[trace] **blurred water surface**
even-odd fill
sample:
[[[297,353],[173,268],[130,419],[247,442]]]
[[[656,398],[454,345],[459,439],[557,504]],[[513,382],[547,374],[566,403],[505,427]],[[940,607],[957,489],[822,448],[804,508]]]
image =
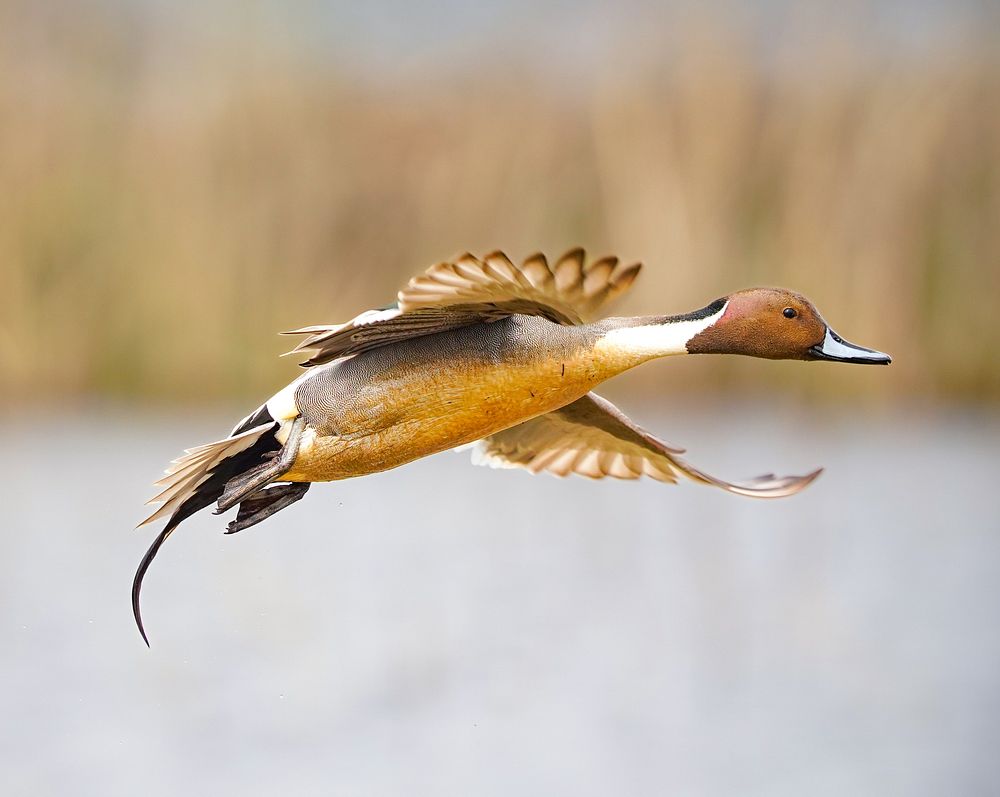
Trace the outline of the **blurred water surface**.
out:
[[[168,542],[147,578],[144,608],[153,648],[146,650],[132,625],[127,598],[132,572],[153,532],[131,532],[154,476],[180,448],[217,437],[237,416],[140,415],[112,407],[65,415],[23,415],[0,425],[3,440],[0,554],[0,613],[6,642],[0,650],[0,761],[4,794],[120,794],[553,795],[702,795],[987,794],[1000,788],[995,757],[1000,734],[1000,535],[996,495],[1000,416],[982,411],[863,414],[858,411],[678,406],[670,413],[619,402],[649,428],[689,448],[692,461],[727,477],[827,465],[828,472],[805,494],[785,501],[755,502],[698,486],[562,480],[470,467],[465,454],[446,454],[379,476],[313,488],[306,500],[255,529],[223,538],[224,519],[197,515]]]

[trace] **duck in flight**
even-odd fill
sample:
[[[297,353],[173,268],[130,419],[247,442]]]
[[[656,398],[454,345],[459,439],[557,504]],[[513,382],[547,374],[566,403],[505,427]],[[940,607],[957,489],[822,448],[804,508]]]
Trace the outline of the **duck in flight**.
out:
[[[383,471],[444,450],[472,444],[474,463],[564,476],[573,473],[592,478],[636,479],[644,475],[663,482],[676,482],[680,476],[745,496],[771,498],[796,494],[815,479],[821,470],[801,476],[762,476],[743,483],[726,482],[691,466],[676,449],[639,428],[611,403],[590,391],[603,381],[656,357],[690,354],[739,354],[770,359],[826,360],[867,364],[889,364],[890,356],[846,342],[832,330],[807,298],[782,288],[740,290],[689,314],[607,318],[585,322],[633,283],[641,268],[612,257],[589,261],[578,247],[552,263],[539,253],[516,265],[500,251],[478,258],[466,253],[412,278],[391,306],[364,312],[344,324],[311,326],[286,333],[306,336],[293,352],[308,352],[303,374],[240,422],[225,439],[187,450],[156,484],[163,490],[149,502],[162,504],[141,525],[168,518],[138,566],[132,589],[133,613],[141,635],[148,644],[140,613],[140,590],[145,573],[165,540],[185,518],[215,503],[215,514],[239,507],[225,533],[234,533],[256,524],[303,498],[312,482],[338,480]]]

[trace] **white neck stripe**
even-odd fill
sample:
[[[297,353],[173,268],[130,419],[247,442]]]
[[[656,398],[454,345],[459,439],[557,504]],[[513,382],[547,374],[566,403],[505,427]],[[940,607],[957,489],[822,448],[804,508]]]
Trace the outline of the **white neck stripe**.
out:
[[[728,300],[719,311],[702,319],[677,321],[614,329],[602,337],[598,343],[600,347],[641,356],[652,357],[687,354],[687,343],[694,337],[718,321],[724,314],[728,305]]]

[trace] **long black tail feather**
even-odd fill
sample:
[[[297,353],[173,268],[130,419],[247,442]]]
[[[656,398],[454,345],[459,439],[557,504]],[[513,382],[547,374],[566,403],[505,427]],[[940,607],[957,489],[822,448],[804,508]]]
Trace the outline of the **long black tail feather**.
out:
[[[134,619],[144,641],[149,647],[149,641],[142,620],[140,606],[140,596],[143,580],[149,567],[162,545],[178,525],[193,514],[213,504],[222,494],[227,483],[235,477],[244,473],[281,449],[281,445],[272,433],[266,433],[253,446],[220,462],[212,471],[208,479],[196,488],[195,492],[176,509],[161,532],[157,535],[140,562],[133,580],[131,596]]]

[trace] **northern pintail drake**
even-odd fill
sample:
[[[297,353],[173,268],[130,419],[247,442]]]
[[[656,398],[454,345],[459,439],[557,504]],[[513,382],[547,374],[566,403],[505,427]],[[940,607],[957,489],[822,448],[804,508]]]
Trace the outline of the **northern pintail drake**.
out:
[[[644,431],[591,389],[606,380],[653,358],[690,354],[739,354],[771,359],[823,360],[888,365],[890,356],[846,342],[832,330],[807,298],[783,288],[741,290],[684,315],[605,318],[591,323],[585,322],[632,284],[641,268],[609,257],[588,262],[578,247],[551,264],[539,253],[516,265],[499,251],[479,259],[467,253],[434,266],[408,283],[391,306],[364,312],[344,324],[309,326],[286,334],[307,336],[292,352],[309,352],[304,373],[240,422],[225,439],[187,450],[157,483],[163,490],[149,502],[163,504],[139,525],[169,518],[138,566],[132,589],[133,616],[145,641],[139,603],[142,579],[160,547],[182,520],[214,503],[217,514],[239,506],[226,534],[250,527],[302,498],[312,482],[339,480],[383,471],[441,451],[473,444],[473,462],[494,467],[600,478],[636,479],[643,475],[672,484],[681,476],[744,496],[772,498],[796,494],[814,480],[822,470],[799,476],[765,476],[735,484],[709,475],[681,459],[682,452]]]

